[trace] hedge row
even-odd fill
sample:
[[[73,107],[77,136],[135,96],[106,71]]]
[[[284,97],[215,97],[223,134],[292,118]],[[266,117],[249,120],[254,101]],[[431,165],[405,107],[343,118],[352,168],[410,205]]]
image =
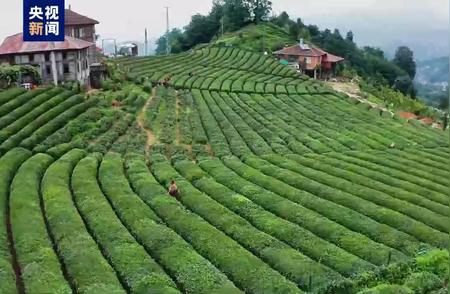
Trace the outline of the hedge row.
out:
[[[179,143],[184,144],[192,144],[192,128],[189,119],[193,108],[193,104],[192,97],[185,92],[184,93],[180,93],[177,106],[178,110],[178,117],[177,122],[178,120],[179,139]]]
[[[8,115],[4,116],[8,121],[11,120],[12,122],[11,124],[3,128],[0,132],[0,142],[4,142],[10,137],[18,132],[35,120],[35,119],[53,108],[57,106],[71,96],[71,92],[64,92],[52,98],[45,95],[47,94],[39,95],[45,97],[48,101],[38,106],[31,105],[31,108],[27,109],[27,114],[17,114],[13,112]],[[23,105],[27,107],[27,104]]]
[[[257,109],[264,114],[260,114],[256,109],[259,105],[258,105],[251,99],[249,95],[245,94],[238,94],[231,93],[227,96],[232,99],[228,100],[224,94],[224,100],[230,104],[234,103],[242,109],[244,113],[248,113],[257,121],[262,124],[261,129],[266,131],[270,131],[274,136],[279,137],[273,140],[275,143],[272,144],[272,149],[274,144],[279,146],[286,145],[286,148],[282,149],[287,153],[292,153],[287,147],[296,147],[290,150],[294,151],[294,149],[298,150],[302,153],[311,152],[311,150],[304,146],[299,142],[295,141],[292,136],[276,123],[275,120],[271,121],[272,117],[272,114],[266,112],[261,109]],[[255,125],[254,129],[259,128]]]
[[[306,100],[302,97],[294,96],[282,98],[291,105],[297,105],[303,109],[307,109],[315,114],[317,119],[321,119],[323,124],[327,118],[330,122],[327,124],[332,124],[335,131],[334,137],[338,134],[342,135],[342,127],[348,130],[343,134],[352,134],[357,136],[358,144],[362,146],[365,141],[370,142],[372,147],[380,147],[380,142],[382,146],[388,146],[393,142],[389,132],[382,129],[374,125],[380,120],[375,120],[375,124],[372,121],[361,120],[357,115],[352,115],[358,110],[355,106],[336,99],[327,99],[321,95],[308,95]],[[395,136],[395,140],[396,144],[403,145],[407,143],[400,136]],[[323,119],[321,117],[323,113],[331,113],[335,116],[329,116]],[[353,148],[352,145],[346,144],[353,149],[360,149],[365,147],[357,147]],[[364,116],[367,117],[367,111]],[[391,139],[389,140],[385,139],[384,137]],[[336,139],[340,139],[338,135]]]
[[[409,160],[415,161],[418,159],[416,158],[421,158],[420,163],[423,164],[439,169],[443,170],[448,171],[448,159],[443,159],[427,152],[425,152],[421,150],[412,149],[408,149],[404,151],[392,150],[390,153],[401,156]]]
[[[56,88],[35,97],[28,102],[17,108],[4,116],[0,118],[0,129],[2,129],[2,134],[5,127],[18,120],[26,116],[30,116],[33,118],[37,117],[43,113],[54,107],[63,101],[67,98],[73,95],[72,92],[67,91],[63,91],[59,88]]]
[[[164,225],[156,214],[132,191],[124,174],[123,163],[119,154],[108,154],[103,159],[99,172],[99,177],[102,188],[119,217],[132,233],[146,248],[173,278],[186,293],[213,293],[217,292],[230,293],[239,292],[227,278],[208,261],[201,256],[185,241],[172,230]]]
[[[175,199],[167,196],[167,192],[154,178],[149,172],[142,158],[132,158],[126,162],[128,176],[132,185],[141,197],[166,223],[186,240],[201,254],[209,260],[219,269],[223,272],[241,289],[248,293],[302,293],[298,288],[242,247],[236,242],[195,214],[188,211]]]
[[[189,107],[188,117],[188,121],[191,129],[192,137],[192,142],[196,144],[207,144],[208,140],[203,126],[200,117],[200,115],[195,104],[191,93],[190,92],[186,92],[184,96],[184,100],[185,99],[187,104],[190,108]]]
[[[295,105],[286,104],[284,100],[280,97],[287,97],[284,95],[280,95],[276,97],[269,95],[264,96],[268,102],[272,103],[272,107],[277,107],[282,110],[279,115],[286,118],[285,120],[290,118],[294,124],[303,129],[311,128],[311,136],[327,146],[332,150],[341,152],[351,149],[381,148],[383,146],[367,137],[363,136],[359,133],[354,131],[355,126],[350,123],[350,130],[345,130],[346,120],[343,120],[338,124],[328,117],[323,115],[324,114],[323,109],[320,114],[316,113],[311,113],[310,109],[300,108],[296,109]],[[309,102],[311,96],[304,96],[309,100],[304,100]],[[324,153],[322,150],[316,153]]]
[[[84,151],[74,149],[50,166],[45,175],[42,182],[42,189],[45,211],[45,216],[48,222],[51,234],[56,243],[57,252],[63,261],[69,277],[76,289],[80,293],[90,293],[95,294],[102,293],[106,294],[115,293],[126,293],[118,280],[115,272],[108,263],[100,251],[97,244],[86,230],[84,223],[73,203],[70,186],[71,177],[72,171],[77,163],[85,156]]]
[[[90,108],[94,106],[98,103],[98,99],[90,99],[79,104],[73,106],[69,108],[55,117],[54,117],[45,124],[33,132],[30,137],[22,141],[20,145],[26,148],[32,149],[38,144],[42,142],[47,137],[63,127],[73,119],[77,117],[83,113]],[[63,106],[66,103],[61,103],[59,106],[55,107],[55,110]],[[32,125],[39,124],[35,122],[37,121],[39,122],[39,118],[33,122]],[[49,117],[54,116],[47,113],[45,116]],[[27,131],[32,129],[27,127],[23,131]]]
[[[159,115],[161,119],[160,124],[158,131],[158,137],[162,143],[169,144],[173,143],[175,141],[176,137],[177,119],[176,115],[177,107],[177,100],[175,91],[172,89],[168,89],[162,99],[160,111]]]
[[[315,212],[353,231],[358,232],[369,237],[370,239],[396,249],[410,256],[415,255],[421,244],[414,238],[389,226],[379,223],[368,217],[346,207],[316,196],[306,191],[295,188],[274,177],[268,176],[264,174],[256,169],[252,168],[238,160],[231,158],[225,158],[224,164],[244,179],[265,189]],[[318,226],[318,229],[328,228],[323,226]],[[330,234],[325,234],[321,236],[326,236]],[[309,223],[305,222],[303,226]],[[373,254],[378,254],[374,251]]]
[[[16,148],[3,155],[0,159],[0,293],[17,293],[16,283],[16,279],[12,263],[12,258],[10,251],[7,229],[7,213],[9,210],[9,201],[10,185],[16,172],[23,162],[24,162],[31,156],[31,152],[21,148]]]
[[[448,205],[444,205],[437,203],[419,195],[405,191],[401,189],[395,189],[390,186],[373,180],[368,176],[362,176],[356,173],[352,172],[348,168],[340,169],[334,166],[339,165],[340,161],[334,161],[333,164],[327,164],[320,160],[314,160],[297,156],[294,161],[275,155],[267,155],[262,158],[273,164],[291,171],[308,176],[312,174],[311,178],[330,186],[335,187],[361,197],[365,198],[362,194],[371,196],[368,200],[408,215],[408,211],[411,216],[426,223],[430,222],[430,225],[442,230],[442,224],[439,225],[441,218],[445,223],[445,228],[448,223],[444,216],[448,216]],[[316,172],[318,177],[313,177]],[[422,216],[420,217],[416,216],[416,213]],[[324,179],[329,177],[330,181]],[[437,223],[433,226],[433,222]],[[330,183],[335,183],[334,186]]]
[[[92,152],[96,152],[107,153],[120,137],[126,134],[130,127],[133,122],[134,122],[135,118],[134,116],[128,114],[124,114],[114,123],[110,129],[89,143],[88,151]]]
[[[215,104],[210,92],[208,91],[202,91],[202,97],[198,99],[202,99],[209,109],[209,110],[214,117],[217,123],[224,135],[232,153],[238,156],[242,156],[245,154],[251,153],[251,151],[242,137],[235,128],[229,121],[218,106]]]
[[[289,148],[296,153],[301,154],[315,152],[328,152],[331,150],[311,135],[312,131],[310,127],[299,132],[299,126],[293,125],[290,117],[282,119],[285,115],[279,112],[278,108],[267,102],[266,99],[259,95],[239,95],[238,97],[251,108],[266,119],[269,122],[288,134],[284,139],[287,141]]]
[[[57,293],[73,293],[61,270],[61,266],[53,249],[52,242],[47,233],[46,226],[40,207],[40,181],[45,171],[54,160],[50,156],[42,154],[37,154],[22,165],[15,176],[11,186],[11,194],[10,198],[11,212],[11,222],[13,235],[14,245],[21,270],[21,276],[27,293],[44,293],[50,289]]]
[[[389,176],[389,172],[385,173],[376,172],[358,165],[348,163],[344,160],[333,159],[327,156],[320,157],[322,158],[317,158],[321,164],[317,164],[317,169],[321,169],[342,177],[365,186],[376,189],[394,196],[399,195],[406,200],[419,205],[423,202],[423,206],[448,217],[449,212],[448,209],[449,201],[448,196],[425,188],[421,186],[397,179],[393,177]],[[311,160],[293,155],[288,157],[300,163],[304,162],[311,167],[315,163]],[[325,167],[321,165],[326,163]]]
[[[302,241],[302,250],[310,254],[325,263],[332,268],[336,268],[344,273],[359,272],[370,267],[368,263],[361,260],[363,259],[377,265],[382,265],[387,263],[387,256],[391,255],[395,261],[402,261],[406,259],[404,255],[386,246],[376,242],[361,234],[354,232],[335,222],[317,213],[245,180],[231,170],[226,167],[218,161],[208,160],[200,162],[200,167],[212,175],[216,180],[225,185],[237,193],[241,193],[256,203],[280,217],[296,224],[305,229],[303,238],[293,239]],[[226,158],[228,164],[239,164],[234,158]],[[257,174],[250,168],[243,167],[244,172],[251,174]],[[323,253],[334,251],[337,252],[330,256],[322,257]],[[334,258],[342,260],[339,262],[335,261]],[[305,240],[311,240],[306,243]],[[329,257],[333,259],[328,261]],[[358,255],[361,259],[356,258]],[[292,233],[292,237],[296,234]],[[339,249],[341,248],[348,252]],[[335,247],[334,244],[340,248]]]
[[[148,76],[154,83],[166,75],[172,75],[170,83],[178,89],[184,88],[193,89],[232,91],[253,91],[258,84],[272,93],[287,93],[286,87],[282,84],[273,84],[272,90],[263,83],[256,83],[262,73],[273,76],[273,80],[280,80],[280,83],[291,83],[294,85],[302,82],[305,78],[299,75],[288,67],[280,65],[274,59],[237,49],[212,48],[195,51],[191,54],[162,60],[147,60],[143,59],[137,62],[124,64],[130,68],[133,77]],[[313,92],[323,91],[322,87],[315,87],[308,88]],[[237,68],[241,74],[239,75],[226,73],[232,71]],[[227,68],[222,68],[226,62]]]
[[[277,153],[282,154],[286,154],[290,152],[285,143],[275,132],[273,132],[268,129],[248,112],[239,107],[230,97],[237,94],[232,93],[228,94],[224,93],[221,93],[222,103],[224,107],[229,106],[228,111],[231,111],[231,109],[250,127],[252,131],[256,132],[259,136],[265,140],[269,146],[266,147],[265,152],[271,152],[270,148]]]
[[[247,157],[244,161],[246,164],[261,171],[265,174],[280,180],[292,186],[309,192],[320,197],[334,202],[347,207],[363,214],[379,222],[384,223],[417,238],[417,239],[435,246],[447,246],[449,240],[447,235],[424,224],[393,210],[388,209],[384,207],[344,191],[333,188],[334,182],[329,182],[332,186],[327,185],[301,175],[273,165],[261,159],[254,157]],[[329,180],[329,178],[319,173],[308,171],[310,177],[319,178],[319,180]],[[364,194],[368,198],[370,194]],[[307,172],[307,167],[303,169]],[[334,181],[337,185],[338,180]]]
[[[100,157],[97,153],[83,159],[78,163],[73,172],[71,184],[73,191],[74,202],[77,208],[91,233],[123,282],[129,288],[130,292],[135,293],[162,292],[160,293],[179,293],[174,282],[170,278],[163,270],[147,253],[143,247],[139,244],[122,224],[108,202],[105,198],[97,182],[97,173]]]
[[[336,280],[342,277],[336,273],[336,272],[319,264],[268,234],[262,231],[257,229],[243,217],[230,211],[227,208],[234,210],[227,205],[222,206],[218,200],[224,198],[220,190],[215,192],[213,200],[202,193],[185,180],[166,162],[152,164],[152,170],[156,178],[165,185],[169,183],[171,178],[177,178],[177,184],[181,191],[180,200],[187,208],[196,213],[220,230],[235,240],[275,269],[304,289],[313,290],[308,288],[309,275],[324,277],[324,280],[316,277],[312,286],[315,288],[324,284],[325,280]],[[191,170],[185,173],[190,174]]]
[[[216,105],[221,109],[223,114],[227,117],[229,122],[232,124],[254,154],[258,155],[272,153],[272,149],[270,147],[266,142],[257,132],[247,125],[247,123],[226,104],[223,101],[223,99],[219,93],[215,92],[211,92],[211,96],[215,101]]]
[[[155,91],[155,95],[150,103],[148,108],[145,111],[144,122],[144,126],[149,129],[155,131],[154,125],[156,120],[159,113],[160,104],[161,104],[165,90],[163,87],[157,87]]]
[[[175,167],[184,177],[193,182],[194,186],[231,210],[246,219],[254,226],[260,230],[265,232],[288,244],[314,260],[306,260],[300,265],[311,273],[314,277],[314,286],[320,288],[326,288],[327,284],[333,284],[333,281],[342,280],[342,277],[329,269],[331,268],[346,276],[351,276],[359,272],[375,269],[375,266],[319,238],[303,228],[273,214],[255,203],[259,202],[263,202],[263,200],[252,202],[252,197],[247,197],[234,191],[210,178],[198,165],[188,161],[181,161],[176,163]],[[202,161],[202,165],[216,170],[221,167],[219,161],[206,160]],[[221,176],[225,176],[230,181],[234,181],[234,175],[230,174],[226,169],[218,171]],[[320,263],[324,264],[328,267],[323,267]]]
[[[15,109],[28,102],[35,97],[53,89],[51,88],[40,88],[40,89],[29,91],[16,97],[4,104],[0,106],[0,117],[2,117],[13,111]],[[58,90],[52,90],[54,91],[62,91],[62,89]]]
[[[30,137],[36,130],[45,125],[65,111],[66,109],[82,103],[83,99],[80,95],[76,95],[63,102],[34,119],[28,117],[29,121],[20,121],[22,128],[18,130],[18,132],[10,136],[0,145],[0,149],[4,150],[8,150],[17,146],[25,139]]]
[[[342,143],[347,142],[340,136],[342,135],[353,138],[363,144],[360,145],[367,145],[372,148],[381,148],[389,146],[392,142],[392,141],[385,138],[379,134],[373,132],[363,127],[363,124],[355,124],[350,120],[345,119],[338,122],[334,121],[328,117],[323,115],[325,110],[322,108],[316,107],[309,101],[315,98],[311,96],[305,96],[309,99],[301,99],[301,96],[297,99],[284,95],[280,95],[276,97],[284,102],[289,108],[294,109],[310,119],[321,125],[326,136],[328,136]],[[337,150],[333,148],[337,151],[346,151],[342,148]]]
[[[231,154],[230,148],[224,135],[216,120],[215,120],[203,98],[201,92],[197,90],[193,90],[192,92],[195,104],[200,117],[204,128],[208,137],[210,143],[216,156],[220,157]]]
[[[0,92],[0,106],[19,96],[20,95],[24,94],[26,91],[24,88],[20,87],[14,87],[2,92]]]
[[[388,176],[412,183],[423,187],[429,189],[443,193],[448,190],[448,177],[439,177],[438,170],[422,165],[418,162],[414,163],[409,161],[405,161],[401,156],[389,156],[389,154],[385,153],[381,156],[373,154],[358,152],[353,152],[345,155],[335,154],[330,154],[331,157],[347,162],[375,171],[385,174]]]

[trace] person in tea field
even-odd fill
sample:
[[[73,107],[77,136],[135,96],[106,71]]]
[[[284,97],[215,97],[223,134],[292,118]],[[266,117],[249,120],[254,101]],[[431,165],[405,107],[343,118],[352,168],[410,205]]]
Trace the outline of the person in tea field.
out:
[[[170,185],[169,188],[168,193],[173,197],[178,198],[179,194],[179,190],[177,186],[175,181],[173,180],[172,180]]]

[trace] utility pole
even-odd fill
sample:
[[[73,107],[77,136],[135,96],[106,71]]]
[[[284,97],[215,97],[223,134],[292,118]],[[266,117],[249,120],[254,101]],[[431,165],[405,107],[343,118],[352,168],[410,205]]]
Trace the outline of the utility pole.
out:
[[[223,38],[224,32],[224,18],[222,15],[221,22],[221,32]]]
[[[171,51],[170,44],[170,39],[169,37],[170,33],[169,16],[169,7],[165,7],[166,9],[166,27],[166,55],[169,55]]]
[[[145,28],[145,56],[149,55],[148,54],[148,37],[147,28]]]

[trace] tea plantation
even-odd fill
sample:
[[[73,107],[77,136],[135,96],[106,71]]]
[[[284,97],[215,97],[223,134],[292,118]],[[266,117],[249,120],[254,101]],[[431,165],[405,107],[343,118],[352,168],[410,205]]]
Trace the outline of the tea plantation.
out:
[[[407,121],[337,93],[321,83],[301,75],[268,56],[230,48],[209,47],[166,57],[126,58],[115,61],[118,75],[105,83],[103,90],[81,95],[63,88],[44,87],[29,92],[19,89],[0,91],[0,293],[231,293],[445,293],[448,281],[449,211],[449,137],[446,132],[412,121]],[[167,190],[172,179],[176,181],[180,194],[178,198],[169,196]]]

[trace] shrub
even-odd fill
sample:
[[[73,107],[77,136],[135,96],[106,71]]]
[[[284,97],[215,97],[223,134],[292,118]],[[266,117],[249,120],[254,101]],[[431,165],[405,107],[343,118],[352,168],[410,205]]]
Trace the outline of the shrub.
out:
[[[48,222],[50,232],[56,242],[57,251],[66,266],[68,274],[79,292],[102,293],[125,293],[114,271],[105,259],[99,249],[98,245],[87,231],[82,219],[73,203],[70,186],[70,177],[75,166],[85,155],[84,151],[74,149],[52,164],[46,172],[42,182],[42,188],[43,200],[45,208],[45,216]]]
[[[42,154],[38,154],[26,161],[18,171],[11,186],[11,190],[10,203],[12,212],[11,217],[11,224],[13,228],[13,237],[17,256],[25,289],[29,293],[43,293],[51,289],[56,292],[61,293],[73,293],[70,287],[65,279],[61,270],[61,266],[53,248],[52,242],[48,236],[45,223],[40,208],[40,181],[45,171],[53,160],[50,156]]]
[[[11,181],[12,181],[17,170],[21,165],[25,161],[31,156],[31,152],[21,148],[15,148],[2,156],[0,159],[0,203],[4,203],[0,207],[0,227],[1,225],[0,234],[0,293],[16,293],[17,289],[16,287],[15,274],[13,269],[12,260],[10,253],[6,227],[7,214],[6,205],[8,202]]]

